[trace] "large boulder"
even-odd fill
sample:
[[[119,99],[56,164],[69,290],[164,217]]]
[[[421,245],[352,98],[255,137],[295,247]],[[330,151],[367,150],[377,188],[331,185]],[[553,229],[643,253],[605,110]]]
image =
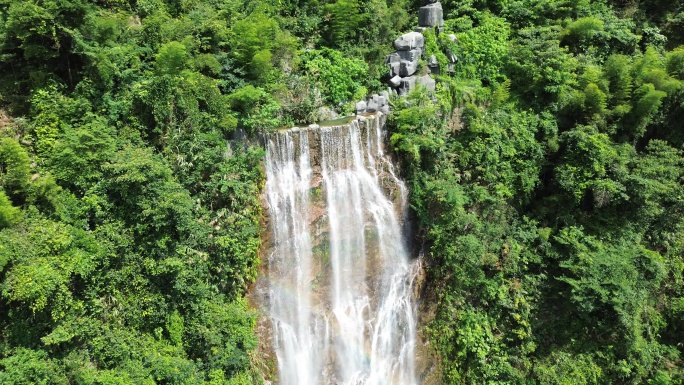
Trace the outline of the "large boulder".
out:
[[[381,93],[382,94],[374,94],[371,99],[377,103],[379,107],[386,105],[388,103],[388,99]]]
[[[414,74],[417,70],[418,62],[416,61],[410,61],[402,60],[400,64],[399,72],[399,76],[404,77],[410,76]]]
[[[399,89],[398,90],[399,95],[402,96],[407,95],[414,87],[415,89],[416,81],[416,76],[409,76],[411,77],[402,78],[402,83]]]
[[[417,63],[419,61],[422,54],[422,50],[420,49],[411,49],[413,50],[404,51],[400,51],[396,53],[399,56],[400,60],[415,62]]]
[[[401,59],[400,54],[396,52],[386,56],[386,58],[385,62],[390,68],[390,76],[398,75],[400,66]]]
[[[375,112],[378,110],[379,106],[377,102],[372,98],[368,102],[366,111],[370,113]]]
[[[391,86],[394,88],[400,87],[402,79],[401,78],[399,75],[396,75],[390,79],[389,82],[390,86]]]
[[[397,52],[398,56],[400,57],[400,61],[398,71],[396,69],[396,64],[392,64],[390,67],[393,75],[398,73],[401,77],[404,77],[412,75],[416,72],[420,58],[422,53],[422,49],[413,49],[406,51],[401,51]]]
[[[433,79],[428,75],[423,75],[425,76],[418,77],[416,80],[417,84],[419,84],[423,86],[429,91],[434,92],[436,89],[436,81]]]
[[[444,24],[442,7],[440,3],[436,2],[419,8],[419,26],[424,27],[440,27]]]
[[[393,63],[398,62],[402,59],[401,58],[398,52],[394,52],[394,53],[387,55],[385,60],[385,64],[389,65]]]
[[[424,38],[422,34],[418,32],[410,32],[402,35],[394,41],[395,48],[399,51],[407,51],[418,48],[421,49],[424,45]]]
[[[358,114],[365,113],[367,110],[367,103],[364,101],[360,101],[355,104],[356,113]]]

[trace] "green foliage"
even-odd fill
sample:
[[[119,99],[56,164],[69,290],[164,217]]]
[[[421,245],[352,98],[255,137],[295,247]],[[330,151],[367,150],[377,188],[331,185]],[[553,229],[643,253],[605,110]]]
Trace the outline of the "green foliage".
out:
[[[604,66],[604,70],[609,82],[609,88],[612,95],[611,101],[612,106],[622,105],[629,100],[633,87],[632,78],[630,72],[630,58],[623,55],[613,55],[608,58]]]
[[[565,48],[559,46],[559,29],[552,27],[531,27],[519,31],[514,39],[510,48],[510,56],[507,62],[506,72],[509,78],[517,80],[513,83],[512,89],[521,96],[521,101],[528,105],[541,109],[549,103],[558,102],[560,98],[576,81],[578,63],[576,58],[572,57]]]
[[[25,192],[28,186],[30,177],[30,169],[28,153],[16,140],[9,138],[0,138],[0,185],[12,196],[16,196]]]
[[[509,26],[505,19],[493,15],[489,13],[479,15],[479,24],[475,27],[457,35],[459,43],[457,53],[456,53],[460,61],[458,66],[460,75],[469,78],[474,78],[489,82],[497,80],[508,50]]]
[[[272,130],[284,123],[280,117],[280,107],[273,97],[267,93],[264,89],[249,85],[237,90],[227,98],[232,109],[240,112],[240,118],[239,122],[241,127],[246,128],[249,132],[253,133],[260,130]]]
[[[262,10],[256,10],[245,18],[239,20],[232,26],[229,43],[231,47],[237,64],[254,79],[266,80],[270,76],[276,57],[287,60],[296,48],[296,41],[280,29],[276,20],[270,17]]]
[[[326,5],[326,10],[330,15],[331,42],[338,45],[348,38],[355,36],[364,18],[360,11],[361,6],[357,0],[337,0],[333,3]]]
[[[255,316],[242,299],[246,289],[255,280],[258,263],[262,151],[240,146],[228,152],[225,143],[238,126],[254,132],[280,124],[280,108],[266,80],[280,79],[282,68],[293,66],[298,42],[278,27],[278,21],[265,12],[241,13],[241,4],[138,2],[0,2],[0,98],[4,107],[27,116],[10,121],[11,130],[6,130],[5,114],[0,129],[0,354],[0,382],[11,384],[145,384],[260,383],[261,375],[251,368],[251,351],[256,347]],[[261,83],[256,99],[227,96],[252,81]]]
[[[52,172],[59,183],[68,187],[73,186],[73,190],[83,192],[102,178],[101,165],[110,158],[114,151],[115,141],[114,143],[115,132],[104,119],[93,115],[84,117],[85,123],[77,128],[69,126],[65,128],[64,133],[57,138],[53,150],[48,159],[51,164]]]
[[[534,139],[541,122],[539,117],[524,113],[508,113],[502,110],[495,113],[472,119],[454,150],[461,155],[455,163],[460,170],[471,170],[467,178],[492,186],[495,193],[505,198],[522,197],[532,193],[538,182],[538,177],[543,154],[543,147]]]
[[[424,57],[428,58],[434,55],[441,69],[446,69],[449,62],[445,53],[443,53],[448,51],[452,52],[456,51],[451,42],[448,38],[444,37],[438,41],[437,37],[432,29],[426,29],[423,33],[425,43],[424,52]]]
[[[561,44],[568,45],[581,49],[585,49],[593,43],[592,41],[596,35],[604,31],[604,25],[602,20],[592,17],[585,17],[572,22],[561,32]]]
[[[0,382],[9,385],[67,385],[69,382],[63,371],[55,361],[49,358],[47,352],[40,350],[33,350],[22,348],[7,357],[0,360]]]
[[[176,42],[170,42],[163,45],[162,46],[156,56],[155,64],[155,68],[158,74],[176,76],[180,74],[188,65],[188,54],[186,48],[182,43]]]
[[[302,55],[303,65],[309,75],[317,81],[326,100],[334,106],[337,106],[361,98],[365,95],[365,89],[361,83],[366,76],[368,69],[367,64],[361,60],[353,58],[346,58],[342,52],[331,49],[325,48],[321,50],[311,50],[307,51]]]
[[[318,119],[324,105],[349,113],[355,100],[384,87],[385,55],[392,52],[391,39],[415,27],[418,2],[373,0],[249,2],[241,1],[0,1],[0,257],[0,384],[253,384],[262,381],[252,364],[255,316],[242,296],[258,273],[263,150],[235,138]],[[390,143],[411,186],[411,201],[425,255],[430,298],[436,305],[435,318],[424,329],[439,355],[444,383],[637,384],[682,383],[684,204],[683,63],[681,1],[444,0],[445,31],[438,36],[425,30],[426,52],[446,68],[448,50],[457,56],[455,77],[441,76],[433,99],[420,90],[392,104]]]
[[[667,54],[666,64],[666,68],[669,75],[680,80],[684,80],[684,46],[680,46],[675,49]]]
[[[415,163],[426,167],[433,162],[442,150],[442,141],[439,137],[439,132],[434,131],[435,126],[438,126],[438,111],[436,107],[422,90],[417,90],[408,97],[402,109],[391,115],[389,124],[394,127],[390,140],[395,151]]]
[[[0,190],[0,229],[14,225],[18,223],[20,219],[21,215],[20,208],[12,206],[12,203],[2,190]]]
[[[560,351],[553,353],[538,366],[534,369],[535,375],[541,383],[550,384],[556,384],[560,385],[569,384],[587,385],[592,384],[600,384],[604,379],[603,372],[601,368],[595,361],[593,357],[582,354],[573,355],[567,352]]]
[[[620,170],[618,149],[613,146],[607,135],[598,133],[590,127],[579,127],[562,134],[560,139],[562,144],[562,153],[566,154],[562,163],[556,169],[556,178],[560,188],[570,194],[578,204],[591,191],[595,194],[601,194],[605,200],[626,199],[624,195],[625,187],[611,178],[611,172]]]
[[[457,78],[444,80],[437,111],[415,106],[415,96],[409,96],[407,104],[397,103],[389,122],[395,151],[402,159],[411,187],[411,203],[419,223],[420,242],[425,246],[429,296],[437,302],[434,319],[426,326],[426,334],[439,354],[444,384],[512,383],[568,384],[639,383],[675,383],[683,379],[681,353],[681,303],[682,291],[682,171],[681,136],[677,134],[682,108],[679,49],[667,53],[658,31],[637,16],[630,20],[626,15],[644,11],[633,4],[618,12],[605,2],[514,1],[443,3],[448,15],[444,28],[459,32]],[[477,55],[476,41],[487,40],[486,19],[489,11],[498,14],[495,31],[504,30],[502,42],[490,37],[481,47],[496,47],[491,55]],[[431,34],[426,34],[427,50],[435,49]]]
[[[67,1],[57,1],[52,0],[39,3],[29,1],[3,1],[0,5],[1,15],[0,34],[3,38],[0,44],[0,74],[0,82],[4,94],[20,108],[25,108],[27,96],[34,89],[44,87],[58,79],[73,87],[78,79],[79,63],[79,55],[71,50],[72,44],[75,37],[74,28],[84,21],[85,16],[89,9],[88,3],[79,0]]]

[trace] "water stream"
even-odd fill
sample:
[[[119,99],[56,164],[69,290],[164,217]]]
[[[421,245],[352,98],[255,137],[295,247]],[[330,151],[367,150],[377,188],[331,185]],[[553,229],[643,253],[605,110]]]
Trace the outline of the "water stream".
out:
[[[372,116],[337,126],[289,130],[271,134],[266,139],[266,185],[272,244],[268,257],[266,284],[268,310],[273,328],[273,342],[278,361],[279,384],[284,385],[344,384],[349,385],[417,385],[415,370],[416,319],[412,285],[417,272],[416,263],[409,258],[402,226],[408,195],[403,182],[397,178],[390,161],[383,151],[383,116]]]

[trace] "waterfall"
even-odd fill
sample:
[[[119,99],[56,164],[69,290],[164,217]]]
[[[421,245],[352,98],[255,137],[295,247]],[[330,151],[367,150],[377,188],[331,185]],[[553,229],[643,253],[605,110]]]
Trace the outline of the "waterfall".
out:
[[[402,230],[403,215],[406,209],[407,193],[403,182],[397,178],[390,161],[383,151],[384,116],[380,114],[367,118],[358,118],[345,125],[287,130],[266,136],[266,186],[272,245],[269,251],[265,283],[280,385],[317,385],[322,384],[417,385],[415,370],[416,319],[413,295],[413,281],[417,273],[416,263],[409,258]]]

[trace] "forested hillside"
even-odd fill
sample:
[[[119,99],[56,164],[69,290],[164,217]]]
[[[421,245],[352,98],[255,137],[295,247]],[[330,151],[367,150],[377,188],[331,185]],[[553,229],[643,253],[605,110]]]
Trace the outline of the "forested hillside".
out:
[[[261,132],[353,112],[354,101],[386,88],[385,56],[393,51],[392,40],[415,27],[419,0],[277,0],[0,0],[0,384],[257,384],[273,364],[256,353],[255,314],[245,299],[245,291],[256,278],[259,262],[263,151],[255,140]],[[501,0],[444,0],[445,24],[442,34],[425,31],[427,53],[445,64],[450,33],[458,36],[456,73],[439,77],[435,96],[418,89],[405,99],[394,98],[389,124],[392,146],[410,183],[418,243],[424,246],[429,293],[423,300],[436,303],[437,312],[425,329],[437,356],[444,384],[677,384],[684,381],[684,133],[684,3],[679,1]]]
[[[586,1],[456,1],[443,4],[448,13],[444,30],[456,33],[460,42],[456,77],[444,80],[438,106],[418,92],[396,107],[392,118],[392,143],[404,160],[406,173],[412,183],[412,198],[428,260],[428,282],[435,288],[432,300],[438,303],[437,313],[426,329],[441,357],[444,384],[679,384],[684,382],[682,356],[684,345],[684,195],[683,178],[684,59],[681,2],[652,1],[616,2]]]
[[[262,369],[274,365],[256,354],[255,315],[243,295],[256,276],[259,258],[263,150],[253,141],[259,131],[301,122],[312,122],[331,114],[325,104],[345,113],[353,109],[351,102],[380,87],[385,53],[391,51],[391,41],[407,23],[408,3],[340,1],[332,4],[230,0],[180,1],[0,0],[0,349],[0,384],[259,384]]]

